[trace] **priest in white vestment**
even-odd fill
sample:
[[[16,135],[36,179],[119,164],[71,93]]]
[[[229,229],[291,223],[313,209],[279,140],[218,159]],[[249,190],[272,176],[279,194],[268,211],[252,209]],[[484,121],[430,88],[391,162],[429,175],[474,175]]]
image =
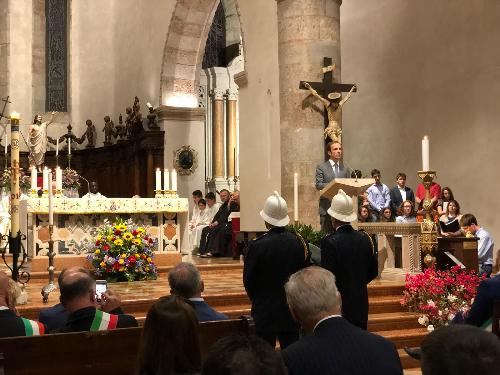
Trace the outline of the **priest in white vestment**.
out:
[[[204,199],[200,199],[198,203],[199,213],[196,217],[196,221],[192,225],[189,232],[190,246],[195,254],[199,248],[202,230],[208,225],[213,217],[209,208],[208,208]]]
[[[104,199],[107,197],[98,192],[98,183],[94,181],[91,181],[89,185],[89,192],[82,197],[82,198],[87,199]]]

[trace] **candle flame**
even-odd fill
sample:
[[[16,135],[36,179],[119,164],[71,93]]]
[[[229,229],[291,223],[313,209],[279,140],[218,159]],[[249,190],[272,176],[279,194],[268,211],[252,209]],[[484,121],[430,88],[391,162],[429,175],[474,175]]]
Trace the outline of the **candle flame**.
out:
[[[424,138],[422,139],[427,140],[429,139],[427,135],[424,135]]]
[[[11,113],[10,118],[12,120],[20,120],[20,114],[14,111],[14,112]]]

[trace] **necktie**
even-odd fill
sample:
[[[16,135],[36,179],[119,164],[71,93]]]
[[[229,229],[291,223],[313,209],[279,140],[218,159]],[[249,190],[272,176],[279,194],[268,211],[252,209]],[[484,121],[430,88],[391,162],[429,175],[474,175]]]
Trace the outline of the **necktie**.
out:
[[[339,175],[339,167],[337,163],[334,163],[334,173],[336,177]]]

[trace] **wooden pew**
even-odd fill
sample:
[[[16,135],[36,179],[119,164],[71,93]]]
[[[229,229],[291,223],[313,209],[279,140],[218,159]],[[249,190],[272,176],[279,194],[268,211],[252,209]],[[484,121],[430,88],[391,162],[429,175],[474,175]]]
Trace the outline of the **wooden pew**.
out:
[[[98,374],[134,374],[142,328],[126,328],[109,331],[50,334],[42,336],[4,338],[0,340],[0,357],[4,360],[0,362],[0,374],[15,375],[48,374],[69,374],[76,375],[93,373]],[[254,327],[252,319],[248,317],[242,317],[238,319],[200,323],[200,342],[202,358],[205,359],[212,344],[221,338],[232,335],[249,335],[254,333]]]
[[[493,305],[492,320],[492,333],[496,335],[500,338],[500,300],[495,300]]]

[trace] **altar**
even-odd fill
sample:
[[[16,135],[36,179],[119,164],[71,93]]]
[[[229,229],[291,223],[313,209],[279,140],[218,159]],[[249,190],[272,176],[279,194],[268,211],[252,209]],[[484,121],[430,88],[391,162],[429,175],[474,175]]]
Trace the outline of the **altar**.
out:
[[[54,260],[56,269],[61,269],[70,265],[85,265],[88,254],[92,252],[99,226],[103,224],[105,220],[112,222],[118,217],[132,220],[146,229],[153,239],[157,239],[158,247],[155,256],[155,264],[160,265],[168,265],[180,262],[181,258],[181,223],[180,216],[188,213],[188,199],[175,197],[155,198],[106,198],[96,199],[59,197],[53,199],[54,221],[54,230],[53,235],[55,256]],[[48,265],[49,237],[49,227],[48,219],[49,205],[48,198],[29,198],[26,202],[27,226],[27,247],[28,255],[33,258],[32,271],[45,271]]]

